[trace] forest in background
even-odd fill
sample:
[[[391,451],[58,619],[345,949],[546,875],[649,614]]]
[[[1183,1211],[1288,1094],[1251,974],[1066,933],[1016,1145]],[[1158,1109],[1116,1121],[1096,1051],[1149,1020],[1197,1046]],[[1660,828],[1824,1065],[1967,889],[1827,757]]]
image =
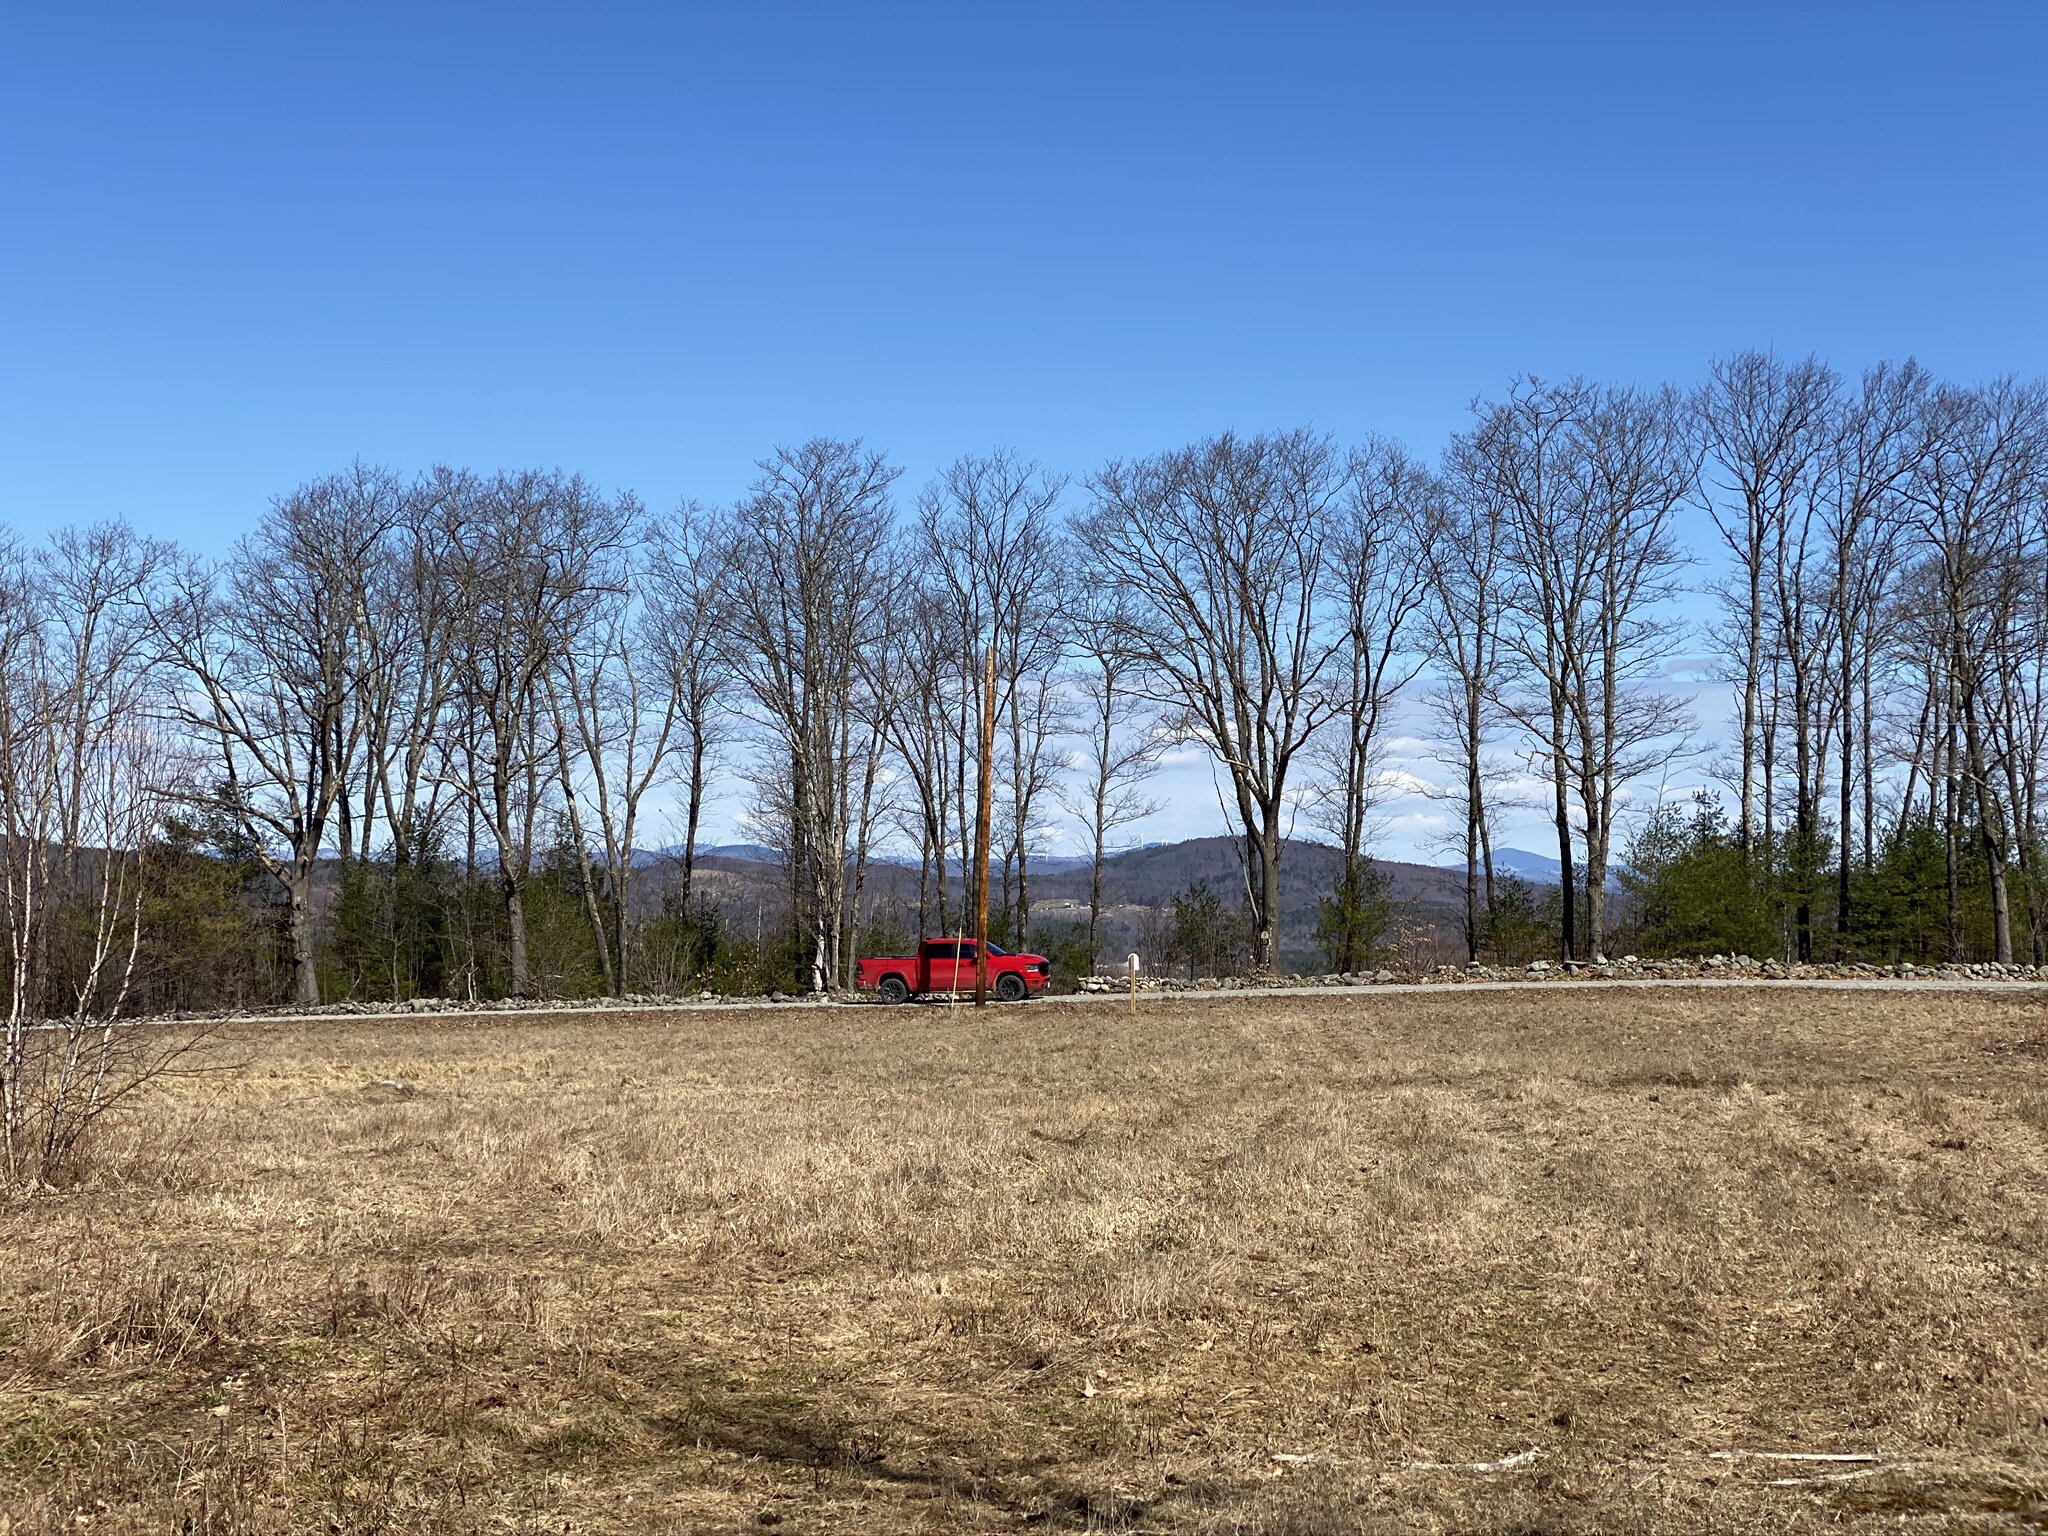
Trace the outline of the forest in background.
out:
[[[963,869],[984,826],[993,852],[992,932],[1086,970],[1102,947],[1104,865],[1154,800],[1159,755],[1192,745],[1211,754],[1234,832],[1232,869],[1157,908],[1161,951],[1220,970],[1364,969],[1398,940],[1400,916],[1372,844],[1388,732],[1424,725],[1445,768],[1459,860],[1451,940],[1468,957],[1724,951],[1797,958],[2047,960],[2038,811],[2048,645],[2048,392],[2017,379],[1963,387],[1902,363],[1846,378],[1821,362],[1740,353],[1689,389],[1525,380],[1485,401],[1431,463],[1384,439],[1345,445],[1310,429],[1215,437],[1071,478],[1004,451],[962,458],[907,498],[885,454],[824,438],[772,453],[736,504],[655,510],[560,471],[394,473],[359,463],[283,494],[227,558],[208,562],[118,523],[0,549],[0,851],[12,1059],[26,1021],[319,999],[840,988],[856,953],[964,923]],[[705,804],[739,783],[774,862],[776,900],[740,914],[694,865]],[[1556,835],[1557,883],[1533,885],[1494,868],[1495,825],[1532,782]],[[1046,830],[1058,819],[1083,830],[1085,891],[1044,917]],[[1734,720],[1700,722],[1670,668],[1707,650],[1735,692]],[[1285,922],[1281,864],[1295,836],[1334,850],[1324,888]],[[1721,790],[1679,807],[1643,798],[1678,763],[1703,764]],[[1709,563],[1685,548],[1681,520],[1705,514],[1720,546]],[[978,759],[985,717],[997,744],[985,798]]]

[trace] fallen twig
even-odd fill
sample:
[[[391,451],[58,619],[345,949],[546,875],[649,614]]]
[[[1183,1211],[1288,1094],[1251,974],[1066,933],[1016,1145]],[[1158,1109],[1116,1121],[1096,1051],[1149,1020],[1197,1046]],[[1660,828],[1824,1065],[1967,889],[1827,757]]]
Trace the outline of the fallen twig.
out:
[[[1765,1486],[1780,1488],[1844,1483],[1885,1472],[1902,1472],[1912,1470],[1912,1463],[1899,1463],[1891,1465],[1869,1465],[1846,1471],[1808,1476],[1770,1479]]]
[[[1497,1461],[1474,1463],[1455,1463],[1428,1461],[1412,1462],[1401,1464],[1407,1470],[1457,1471],[1480,1474],[1489,1474],[1515,1470],[1532,1464],[1544,1454],[1540,1448],[1532,1448]]]
[[[1479,1474],[1490,1474],[1516,1470],[1532,1464],[1544,1454],[1540,1448],[1532,1448],[1503,1459],[1489,1462],[1461,1463],[1434,1461],[1415,1461],[1395,1464],[1401,1470],[1426,1471],[1452,1471]],[[1288,1466],[1352,1464],[1355,1459],[1318,1454],[1274,1453],[1270,1460]]]
[[[1843,1470],[1769,1479],[1763,1486],[1774,1488],[1791,1488],[1843,1484],[1882,1473],[1903,1473],[1918,1470],[1917,1462],[1886,1462],[1879,1453],[1822,1453],[1781,1451],[1723,1450],[1703,1453],[1707,1459],[1725,1462],[1746,1461],[1769,1461],[1842,1466]],[[1515,1471],[1533,1464],[1545,1454],[1543,1448],[1532,1448],[1497,1461],[1466,1463],[1434,1461],[1414,1461],[1392,1464],[1397,1470],[1452,1472],[1484,1475]],[[1356,1465],[1360,1459],[1316,1453],[1273,1453],[1270,1460],[1283,1466]]]

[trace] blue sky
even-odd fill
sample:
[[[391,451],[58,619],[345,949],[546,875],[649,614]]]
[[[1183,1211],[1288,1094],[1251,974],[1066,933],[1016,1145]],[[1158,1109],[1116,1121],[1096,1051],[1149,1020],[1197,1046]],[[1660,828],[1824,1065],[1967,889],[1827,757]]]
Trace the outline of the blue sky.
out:
[[[0,519],[24,533],[111,516],[218,552],[282,489],[358,456],[398,466],[560,464],[655,502],[732,497],[768,446],[818,433],[861,436],[898,458],[910,489],[952,455],[1001,443],[1072,471],[1216,430],[1311,422],[1346,437],[1380,430],[1431,454],[1478,395],[1522,372],[1690,382],[1710,356],[1749,344],[1824,353],[1846,368],[1908,354],[1959,378],[2043,369],[2047,9],[2039,5],[1515,6],[102,6],[15,6],[0,33]],[[1185,772],[1188,827],[1214,821],[1206,776]]]

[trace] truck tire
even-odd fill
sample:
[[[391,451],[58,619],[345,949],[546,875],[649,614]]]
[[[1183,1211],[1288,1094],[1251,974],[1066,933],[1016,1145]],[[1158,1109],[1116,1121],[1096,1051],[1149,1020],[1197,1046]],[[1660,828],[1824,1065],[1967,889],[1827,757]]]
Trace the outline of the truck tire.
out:
[[[882,978],[877,988],[881,1002],[894,1005],[905,1003],[910,998],[910,990],[904,978],[896,974],[889,974]]]
[[[995,984],[995,995],[1000,1002],[1015,1003],[1024,1000],[1027,990],[1024,978],[1014,972],[1009,972],[998,977]]]

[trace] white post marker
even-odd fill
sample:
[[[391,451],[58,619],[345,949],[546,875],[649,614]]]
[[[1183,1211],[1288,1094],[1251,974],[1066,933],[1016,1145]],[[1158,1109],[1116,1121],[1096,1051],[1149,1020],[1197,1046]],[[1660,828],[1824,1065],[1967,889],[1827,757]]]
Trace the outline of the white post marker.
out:
[[[1140,968],[1140,958],[1136,952],[1131,952],[1127,958],[1130,982],[1130,996],[1129,1009],[1132,1014],[1136,1014],[1138,976]]]

